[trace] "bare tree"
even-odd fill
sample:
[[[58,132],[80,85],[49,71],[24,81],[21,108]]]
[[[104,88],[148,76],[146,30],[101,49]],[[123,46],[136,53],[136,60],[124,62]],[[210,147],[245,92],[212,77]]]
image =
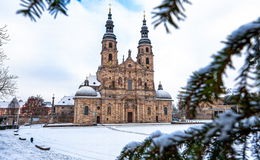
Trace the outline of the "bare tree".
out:
[[[9,36],[7,33],[7,26],[5,25],[4,27],[0,27],[0,98],[1,98],[5,97],[9,95],[13,95],[15,93],[16,87],[16,83],[15,79],[17,79],[17,76],[10,74],[9,73],[8,67],[5,67],[3,63],[6,59],[7,57],[4,53],[2,46],[7,43],[10,39],[9,40]]]

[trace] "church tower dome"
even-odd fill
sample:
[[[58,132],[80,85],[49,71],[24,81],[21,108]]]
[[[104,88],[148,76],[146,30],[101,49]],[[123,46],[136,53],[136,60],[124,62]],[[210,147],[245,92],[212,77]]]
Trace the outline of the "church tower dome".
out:
[[[149,31],[147,26],[146,25],[146,21],[145,16],[144,14],[143,24],[141,28],[141,32],[140,30],[141,35],[141,39],[139,41],[139,45],[151,45],[151,42],[149,38],[148,39],[148,35]]]
[[[76,97],[79,96],[92,96],[96,97],[98,95],[96,91],[91,87],[89,85],[89,81],[87,80],[85,80],[84,85],[79,88],[75,95]]]
[[[105,27],[106,27],[106,31],[103,37],[103,40],[112,40],[116,41],[116,37],[114,33],[113,32],[114,25],[112,19],[111,7],[110,9],[109,7],[108,19],[107,19]]]
[[[161,82],[158,86],[158,90],[156,92],[156,98],[159,99],[167,99],[171,100],[172,99],[171,95],[167,92],[163,90],[163,89]]]

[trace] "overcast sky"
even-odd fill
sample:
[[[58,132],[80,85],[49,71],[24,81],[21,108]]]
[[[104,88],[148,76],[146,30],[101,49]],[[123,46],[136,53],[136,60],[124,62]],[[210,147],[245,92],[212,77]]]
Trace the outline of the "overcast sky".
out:
[[[180,88],[186,85],[187,80],[192,72],[210,63],[211,59],[211,55],[215,53],[224,46],[219,42],[226,39],[226,36],[243,24],[256,20],[260,13],[260,0],[201,0],[193,1],[192,5],[186,8],[187,19],[180,23],[180,29],[176,30],[171,28],[172,33],[168,35],[162,25],[154,30],[152,25],[151,12],[154,7],[160,4],[161,0],[84,0],[80,3],[75,0],[71,0],[68,11],[69,17],[60,15],[54,20],[51,16],[46,13],[36,23],[20,15],[14,13],[20,8],[19,4],[20,0],[0,0],[0,26],[8,25],[8,31],[11,41],[3,48],[9,59],[4,64],[10,68],[10,73],[14,74],[18,76],[17,83],[18,88],[16,96],[24,100],[33,95],[41,95],[45,100],[50,101],[53,93],[55,95],[57,103],[64,95],[74,95],[78,87],[90,73],[95,74],[100,63],[101,40],[104,33],[108,10],[108,4],[112,2],[112,17],[115,25],[114,32],[117,37],[119,51],[118,56],[120,64],[123,56],[127,54],[128,49],[132,49],[132,57],[136,57],[138,42],[140,38],[140,32],[143,16],[143,10],[146,11],[148,27],[150,31],[149,36],[153,46],[155,69],[155,84],[156,89],[160,80],[162,82],[164,90],[168,91],[176,102],[176,97]],[[228,87],[232,88],[234,84],[235,71],[229,71],[226,83]],[[238,59],[235,59],[235,66],[242,62]]]

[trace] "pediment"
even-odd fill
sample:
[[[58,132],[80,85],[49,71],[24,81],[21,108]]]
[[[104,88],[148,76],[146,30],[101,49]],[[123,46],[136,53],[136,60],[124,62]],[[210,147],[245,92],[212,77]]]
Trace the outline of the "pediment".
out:
[[[119,67],[131,68],[140,69],[144,69],[144,67],[140,65],[140,64],[136,62],[130,57],[128,57],[124,62],[119,65]]]

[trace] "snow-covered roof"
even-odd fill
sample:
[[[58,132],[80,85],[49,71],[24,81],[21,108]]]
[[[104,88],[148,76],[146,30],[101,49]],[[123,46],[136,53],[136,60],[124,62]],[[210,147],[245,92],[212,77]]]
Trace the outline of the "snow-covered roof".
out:
[[[70,105],[74,105],[74,103],[73,96],[65,96],[55,105],[67,105],[65,106]]]
[[[83,86],[79,88],[75,95],[76,96],[91,96],[96,97],[97,95],[97,93],[92,87],[88,86]]]
[[[4,101],[0,101],[0,108],[8,108],[8,106],[10,102]]]
[[[44,102],[45,106],[46,107],[52,108],[50,107],[52,107],[52,103],[50,102]]]
[[[172,99],[171,95],[167,92],[163,90],[157,90],[156,93],[156,98],[159,99]]]
[[[92,98],[101,98],[101,96],[100,92],[96,92],[97,94],[97,96],[77,96],[76,94],[74,98],[87,98],[85,99]]]
[[[98,81],[96,75],[90,75],[86,78],[89,80],[89,85],[92,86],[100,86],[100,82]]]
[[[10,108],[10,103],[12,102],[8,101],[0,101],[0,108]],[[19,107],[18,105],[17,108],[20,107],[24,107],[22,106],[26,103],[22,101],[24,100],[19,100],[18,103]]]
[[[158,86],[158,90],[156,92],[156,99],[159,100],[172,100],[172,99],[171,95],[167,92],[163,90],[163,88],[161,82],[160,82]]]

